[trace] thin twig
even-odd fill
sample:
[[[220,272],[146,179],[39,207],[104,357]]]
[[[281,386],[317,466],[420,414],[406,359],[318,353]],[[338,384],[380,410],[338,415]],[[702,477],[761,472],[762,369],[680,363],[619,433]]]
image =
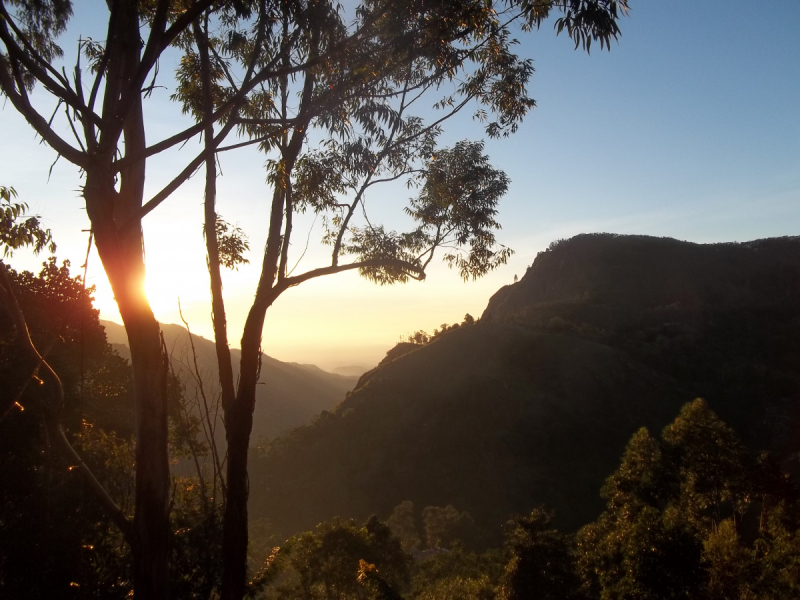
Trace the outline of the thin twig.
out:
[[[226,496],[226,488],[225,483],[214,436],[214,429],[210,420],[210,410],[201,375],[199,366],[197,360],[197,354],[189,324],[183,316],[180,301],[178,301],[178,309],[180,318],[186,329],[188,335],[192,356],[194,370],[198,387],[203,404],[204,415],[200,417],[205,419],[208,425],[210,433],[208,437],[216,472],[215,479],[219,478],[224,500]]]

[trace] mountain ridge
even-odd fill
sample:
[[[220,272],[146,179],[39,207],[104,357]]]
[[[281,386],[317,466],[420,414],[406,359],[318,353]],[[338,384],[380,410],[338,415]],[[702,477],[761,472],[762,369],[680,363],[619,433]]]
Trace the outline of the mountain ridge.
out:
[[[798,450],[795,432],[800,425],[800,302],[800,238],[761,240],[745,244],[701,245],[669,239],[593,234],[558,243],[539,256],[522,280],[495,293],[479,323],[450,330],[424,345],[402,344],[392,349],[378,367],[365,374],[343,402],[310,425],[291,432],[255,453],[251,474],[252,514],[269,518],[285,533],[302,530],[333,516],[364,518],[373,512],[386,517],[393,507],[408,498],[418,506],[454,504],[490,529],[516,513],[525,513],[540,503],[556,509],[559,526],[572,529],[596,517],[601,507],[599,488],[616,466],[629,437],[642,425],[656,432],[674,419],[682,405],[701,395],[754,449],[770,449],[787,462]]]
[[[260,384],[257,388],[253,426],[252,443],[270,439],[292,428],[308,423],[323,410],[329,410],[339,403],[357,382],[357,377],[341,375],[327,372],[315,365],[283,362],[263,354]],[[173,324],[161,324],[165,342],[177,375],[189,389],[189,393],[194,393],[196,385],[190,373],[192,366],[188,333],[184,327]],[[195,334],[191,334],[204,383],[212,395],[217,393],[219,386],[217,376],[216,353],[213,342]],[[109,342],[123,357],[128,358],[127,337],[123,326],[109,321],[102,321]],[[237,376],[240,354],[239,349],[231,349],[231,354],[235,380]]]

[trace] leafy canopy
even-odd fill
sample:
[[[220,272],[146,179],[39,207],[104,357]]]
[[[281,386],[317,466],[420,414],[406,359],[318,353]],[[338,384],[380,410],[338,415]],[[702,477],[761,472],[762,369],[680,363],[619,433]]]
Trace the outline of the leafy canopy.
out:
[[[749,458],[733,430],[721,421],[702,399],[686,405],[676,420],[665,428],[659,441],[642,429],[631,438],[619,469],[608,480],[602,491],[608,507],[597,521],[581,529],[577,537],[579,571],[587,591],[594,598],[795,598],[800,591],[800,570],[796,559],[800,532],[800,516],[797,491],[766,456],[757,462]]]

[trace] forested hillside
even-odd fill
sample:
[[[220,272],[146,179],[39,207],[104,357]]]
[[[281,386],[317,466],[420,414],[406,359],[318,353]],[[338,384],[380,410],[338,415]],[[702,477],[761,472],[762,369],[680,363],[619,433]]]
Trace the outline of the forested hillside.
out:
[[[743,243],[697,244],[665,238],[592,234],[554,243],[540,255],[519,283],[502,289],[491,298],[481,321],[512,324],[531,330],[562,333],[616,348],[687,385],[692,396],[706,397],[723,419],[733,425],[748,443],[771,448],[786,454],[800,449],[800,437],[791,434],[798,429],[797,403],[800,383],[800,237],[767,239]]]
[[[555,509],[558,525],[572,529],[595,518],[600,510],[599,490],[632,434],[644,425],[657,432],[672,420],[681,405],[701,396],[753,448],[768,448],[787,461],[796,449],[800,383],[800,239],[790,238],[735,244],[702,245],[640,236],[588,235],[557,243],[540,255],[521,281],[496,293],[479,323],[439,334],[429,343],[398,348],[391,359],[361,378],[357,389],[333,411],[259,451],[253,462],[251,511],[270,518],[281,531],[291,533],[336,515],[362,518],[374,512],[384,515],[406,498],[420,506],[453,504],[491,531],[512,513],[524,513],[541,503]]]

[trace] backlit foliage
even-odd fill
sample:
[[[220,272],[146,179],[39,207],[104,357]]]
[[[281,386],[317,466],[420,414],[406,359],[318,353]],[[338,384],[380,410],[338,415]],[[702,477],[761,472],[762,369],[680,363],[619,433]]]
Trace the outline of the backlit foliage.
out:
[[[247,236],[239,226],[235,226],[229,223],[217,215],[215,226],[218,244],[220,262],[223,267],[234,270],[238,270],[238,266],[244,264],[249,264],[249,260],[244,257],[245,252],[249,251],[249,242]]]
[[[12,256],[14,250],[24,247],[29,247],[37,254],[45,249],[52,253],[56,251],[56,245],[52,238],[51,229],[42,229],[40,222],[41,217],[37,215],[24,218],[29,209],[28,204],[21,202],[16,202],[17,192],[13,187],[0,186],[0,245],[2,245],[4,258]]]

